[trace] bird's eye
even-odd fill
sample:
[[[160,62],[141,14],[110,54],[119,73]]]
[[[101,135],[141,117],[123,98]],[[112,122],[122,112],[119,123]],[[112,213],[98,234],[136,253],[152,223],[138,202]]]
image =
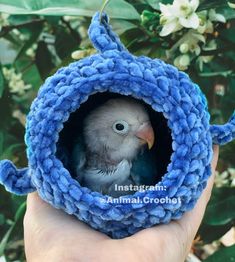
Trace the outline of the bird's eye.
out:
[[[122,120],[118,121],[116,121],[113,125],[113,129],[116,133],[121,134],[125,134],[129,131],[129,127],[128,123]]]

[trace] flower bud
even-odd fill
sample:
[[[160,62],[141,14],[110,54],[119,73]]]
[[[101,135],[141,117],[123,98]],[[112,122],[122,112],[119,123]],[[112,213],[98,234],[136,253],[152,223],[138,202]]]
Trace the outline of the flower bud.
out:
[[[181,44],[179,49],[181,53],[185,54],[186,53],[189,51],[189,45],[186,43],[182,43],[184,44]]]
[[[184,54],[184,55],[181,56],[179,60],[179,65],[183,67],[187,67],[190,63],[190,59],[189,55]]]

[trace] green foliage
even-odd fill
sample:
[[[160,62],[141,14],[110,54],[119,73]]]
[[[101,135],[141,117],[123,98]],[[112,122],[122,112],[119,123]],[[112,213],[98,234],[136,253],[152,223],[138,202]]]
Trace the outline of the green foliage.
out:
[[[235,245],[233,245],[233,246],[225,248],[223,248],[214,253],[214,254],[203,261],[207,262],[222,262],[227,261],[225,262],[230,262],[234,261],[235,255]]]
[[[61,16],[65,15],[88,16],[92,16],[95,12],[101,8],[101,1],[91,0],[87,1],[77,0],[70,1],[64,0],[51,1],[37,0],[38,1],[31,0],[27,0],[23,1],[19,0],[15,0],[14,2],[10,3],[6,0],[0,0],[0,9],[4,12],[12,14],[25,14],[50,15]],[[110,17],[121,19],[139,19],[139,15],[137,11],[130,4],[123,0],[113,0],[107,5],[106,10]]]
[[[232,222],[233,221],[235,221],[235,188],[230,188],[224,187],[222,188],[215,188],[212,195],[211,199],[207,207],[207,211],[205,216],[204,218],[204,222],[209,225],[216,226],[225,225]],[[223,212],[220,211],[223,210]]]
[[[27,162],[25,153],[24,136],[25,117],[29,110],[31,102],[36,96],[38,89],[45,79],[59,68],[73,61],[70,54],[79,49],[79,58],[94,52],[86,34],[92,16],[94,12],[101,9],[102,1],[96,0],[83,1],[79,0],[59,0],[55,1],[43,0],[36,1],[32,0],[0,0],[0,12],[11,14],[7,18],[4,14],[0,14],[0,110],[1,117],[0,126],[0,159],[8,158],[12,160],[19,166],[26,166]],[[159,36],[164,26],[160,4],[172,4],[173,0],[142,0],[138,1],[130,0],[110,0],[105,9],[110,17],[113,28],[120,36],[122,41],[132,53],[162,59],[179,67],[188,73],[201,88],[206,95],[208,100],[212,123],[225,123],[235,108],[235,10],[229,7],[226,0],[201,0],[196,12],[202,24],[207,23],[207,31],[193,29],[184,27],[165,36]],[[22,241],[23,237],[22,228],[22,220],[25,208],[25,198],[12,196],[0,187],[0,258],[3,253],[8,261],[20,260],[24,261]],[[201,238],[201,243],[198,248],[218,240],[234,226],[235,216],[235,209],[234,184],[226,184],[226,187],[216,187],[213,191],[202,225],[198,233]],[[235,150],[235,141],[220,149],[219,173],[235,166],[234,154]],[[205,261],[232,261],[235,257],[234,251],[235,247],[222,247],[221,243],[218,250],[213,255],[208,257]],[[211,13],[212,8],[226,19],[225,24],[213,19]],[[231,175],[230,181],[235,180]],[[234,3],[234,0],[228,1]]]

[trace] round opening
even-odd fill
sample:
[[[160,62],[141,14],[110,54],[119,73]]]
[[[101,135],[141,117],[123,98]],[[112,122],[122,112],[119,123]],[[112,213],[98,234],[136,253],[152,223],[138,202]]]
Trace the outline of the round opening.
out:
[[[148,105],[142,101],[129,97],[130,99],[143,106],[148,114],[155,137],[153,146],[150,150],[145,146],[141,147],[141,149],[133,160],[131,170],[133,176],[137,177],[138,183],[132,182],[131,191],[130,193],[130,186],[120,193],[120,195],[134,194],[140,186],[147,186],[156,185],[162,178],[166,174],[168,165],[173,151],[172,148],[172,142],[171,131],[167,124],[167,119],[162,115],[164,114],[155,111]],[[84,122],[87,116],[93,111],[111,99],[115,99],[126,98],[126,96],[108,92],[99,93],[89,96],[89,99],[84,103],[73,113],[71,113],[69,119],[64,123],[64,127],[59,134],[59,139],[57,143],[57,149],[56,156],[63,164],[66,169],[70,172],[71,176],[79,181],[82,186],[86,186],[89,188],[86,184],[84,185],[83,181],[78,179],[76,169],[77,163],[74,162],[74,150],[78,143],[84,142]],[[84,152],[76,151],[76,154],[87,154],[88,150],[84,143],[81,150]],[[125,187],[125,183],[121,185]]]

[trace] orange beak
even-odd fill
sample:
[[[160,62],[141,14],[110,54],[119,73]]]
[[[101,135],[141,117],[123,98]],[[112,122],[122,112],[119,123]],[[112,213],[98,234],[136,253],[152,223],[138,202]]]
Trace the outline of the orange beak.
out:
[[[137,131],[135,135],[143,142],[143,144],[147,143],[148,144],[148,148],[151,149],[154,143],[155,138],[154,137],[154,132],[152,127],[150,123],[148,122],[144,122],[146,123],[143,123]]]

